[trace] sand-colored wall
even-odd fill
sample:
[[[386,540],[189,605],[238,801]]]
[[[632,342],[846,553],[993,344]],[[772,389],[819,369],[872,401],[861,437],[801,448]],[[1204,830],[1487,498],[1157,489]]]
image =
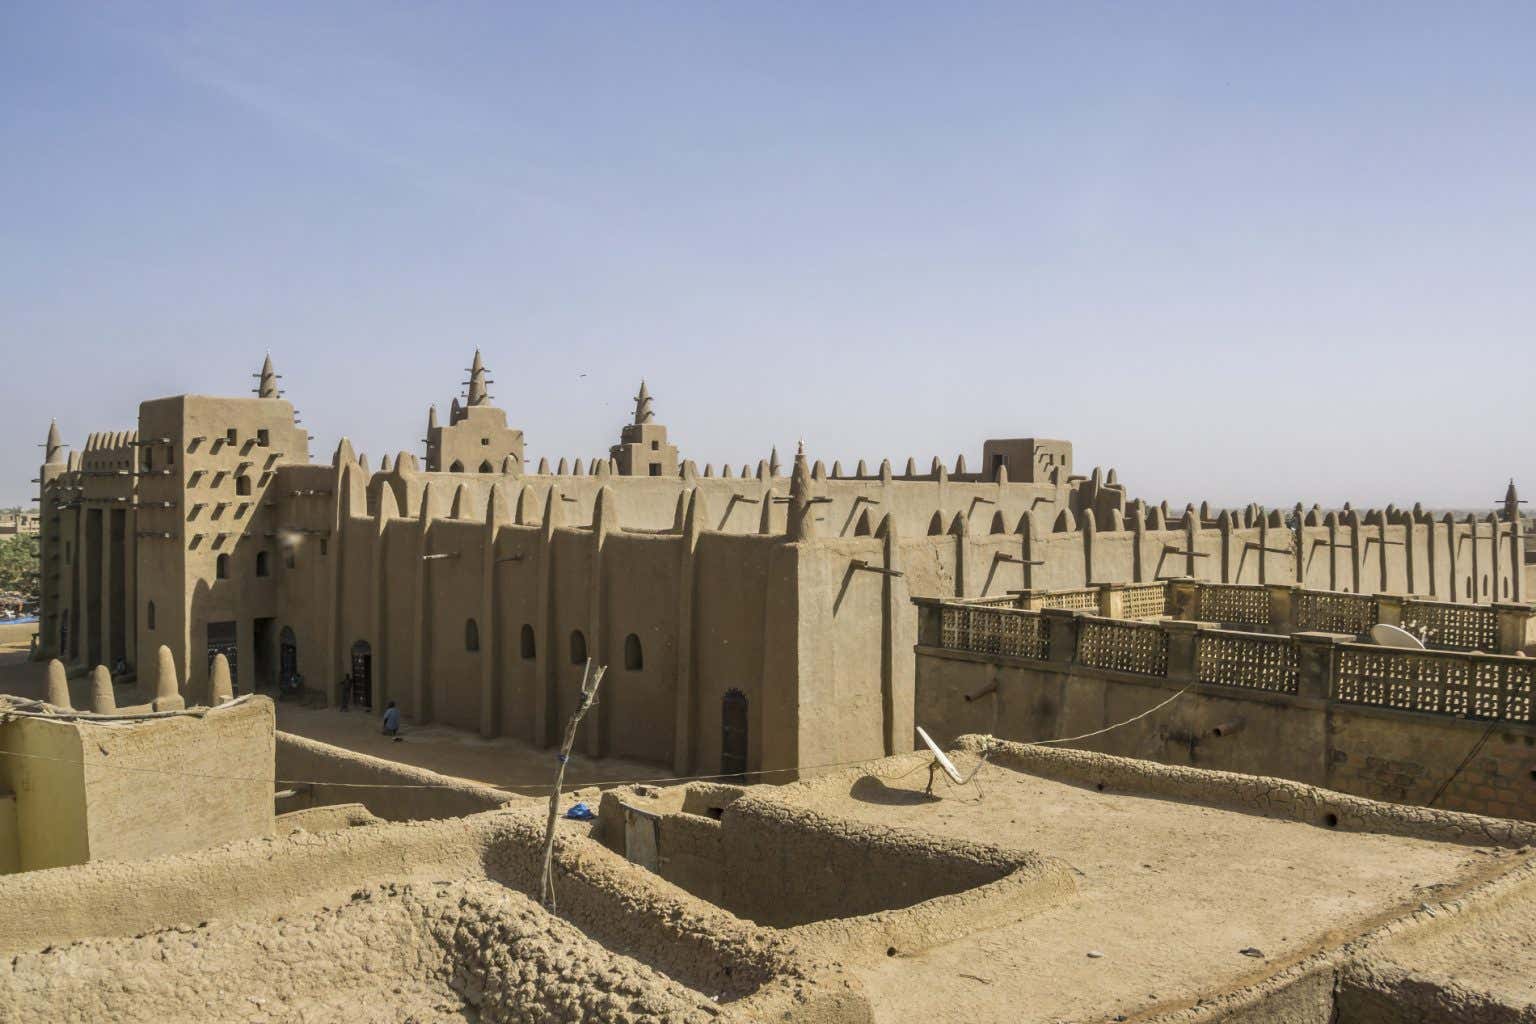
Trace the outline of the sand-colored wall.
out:
[[[187,851],[271,832],[274,814],[272,791],[275,720],[272,702],[264,696],[251,696],[201,716],[178,716],[125,726],[78,724],[85,765],[86,812],[91,860],[129,860]],[[173,777],[127,771],[125,767],[173,770]]]
[[[56,720],[38,716],[17,717],[0,726],[0,750],[18,756],[0,756],[0,786],[14,793],[19,841],[14,865],[22,871],[103,860],[132,860],[197,849],[240,838],[270,835],[273,820],[272,779],[274,718],[270,700],[252,697],[203,713],[135,721]]]
[[[513,793],[340,748],[281,731],[276,734],[275,762],[277,779],[283,788],[296,790],[296,796],[282,803],[285,812],[330,805],[360,804],[377,816],[394,822],[454,818],[501,807],[518,799]]]
[[[567,522],[590,522],[599,490],[607,485],[623,495],[625,524],[631,528],[653,530],[673,527],[679,494],[696,488],[704,495],[711,514],[704,528],[721,533],[756,533],[760,531],[764,499],[771,490],[780,499],[789,493],[788,477],[706,477],[697,472],[667,477],[527,473],[519,476],[419,472],[397,465],[388,473],[375,473],[368,485],[370,511],[376,508],[380,488],[391,487],[404,509],[417,510],[425,486],[450,493],[463,486],[478,509],[484,509],[491,487],[499,480],[530,490],[535,508],[542,509],[552,488],[565,498]],[[936,480],[926,474],[916,477],[816,478],[816,493],[832,500],[819,507],[818,520],[827,536],[852,536],[863,510],[877,517],[892,513],[903,533],[922,534],[937,510],[948,524],[958,513],[982,530],[998,511],[1013,525],[1029,509],[1049,522],[1061,508],[1076,507],[1076,484],[998,483],[979,480]],[[779,531],[784,527],[781,510],[775,518]]]
[[[0,789],[8,790],[15,798],[16,847],[11,861],[15,870],[25,871],[86,862],[92,856],[87,822],[85,781],[79,766],[83,755],[81,731],[69,725],[22,717],[0,723]]]
[[[0,789],[0,875],[21,871],[20,852],[21,839],[17,814],[17,803],[15,795],[7,790]]]
[[[492,879],[523,894],[536,892],[542,859],[543,814],[536,810],[526,814],[499,813],[441,822],[389,823],[319,835],[304,833],[232,844],[220,850],[131,865],[33,873],[0,880],[0,899],[10,912],[0,916],[0,952],[21,953],[92,937],[131,936],[156,929],[215,920],[242,921],[310,913],[384,880],[395,882]],[[688,987],[718,999],[727,1013],[746,1020],[791,1019],[816,1024],[865,1024],[871,1017],[860,987],[831,962],[810,957],[790,939],[711,907],[629,864],[572,828],[564,828],[555,852],[555,882],[561,918],[610,951],[630,956]]]
[[[1530,781],[1536,768],[1536,728],[1515,723],[1490,723],[1391,711],[1272,693],[1196,683],[1164,709],[1104,734],[1070,744],[1075,748],[1169,764],[1284,778],[1377,800],[1439,807],[1505,818],[1536,820],[1536,789]],[[917,722],[943,743],[965,733],[988,733],[1018,741],[1078,736],[1129,720],[1176,694],[1187,683],[1134,677],[1077,666],[1065,671],[1023,662],[920,647],[917,658]],[[998,694],[967,702],[964,697],[995,683]]]
[[[780,928],[833,918],[847,918],[900,908],[995,882],[1022,865],[1020,854],[982,845],[952,842],[917,831],[874,828],[824,816],[774,800],[772,794],[749,794],[725,809],[722,821],[722,904],[741,917]]]

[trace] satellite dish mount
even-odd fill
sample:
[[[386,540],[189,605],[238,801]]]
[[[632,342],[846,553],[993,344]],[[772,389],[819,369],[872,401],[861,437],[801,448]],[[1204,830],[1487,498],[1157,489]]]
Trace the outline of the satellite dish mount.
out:
[[[955,765],[925,730],[920,726],[916,726],[916,732],[932,754],[934,759],[929,766],[929,778],[924,792],[932,797],[934,783],[937,773],[941,770],[957,786],[967,786],[982,768],[991,752],[991,744],[984,748],[977,763],[968,775],[962,777]]]

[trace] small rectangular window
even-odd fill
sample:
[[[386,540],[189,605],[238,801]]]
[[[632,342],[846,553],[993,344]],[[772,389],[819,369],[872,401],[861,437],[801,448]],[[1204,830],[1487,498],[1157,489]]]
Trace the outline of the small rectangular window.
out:
[[[490,444],[490,440],[487,436],[487,438],[482,438],[480,442],[482,446],[487,446]]]
[[[320,554],[323,558],[327,553],[327,540],[323,538],[319,541]]]
[[[229,428],[226,432],[226,443],[230,445],[234,445],[238,443],[238,432],[236,428]]]
[[[651,449],[654,451],[659,450],[660,446],[659,440],[653,440],[651,443]]]
[[[270,434],[268,429],[263,428],[257,431],[257,442],[259,446],[266,447],[270,446]]]
[[[649,476],[658,477],[662,475],[662,468],[660,464],[652,463],[649,467]]]

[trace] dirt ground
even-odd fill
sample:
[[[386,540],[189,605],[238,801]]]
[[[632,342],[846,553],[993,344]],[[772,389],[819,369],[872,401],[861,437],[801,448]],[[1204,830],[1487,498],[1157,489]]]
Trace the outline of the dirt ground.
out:
[[[22,625],[0,625],[0,692],[28,698],[42,699],[46,692],[46,673],[44,664],[28,661],[30,638],[38,629],[36,622]],[[79,697],[88,697],[89,688],[88,679],[82,678],[71,685],[72,700],[76,698],[76,685],[79,685]]]
[[[351,750],[518,792],[548,789],[556,767],[553,753],[512,739],[485,740],[473,733],[436,725],[417,727],[406,725],[401,743],[380,735],[378,717],[364,713],[304,708],[292,703],[278,703],[278,729]],[[27,661],[31,634],[37,630],[36,624],[0,627],[0,692],[36,699],[46,696],[46,664]],[[596,761],[573,755],[566,773],[566,790],[671,776],[670,767],[612,758]],[[80,674],[70,678],[71,700],[76,708],[89,707],[90,677]],[[118,704],[126,705],[147,699],[132,684],[117,687]]]
[[[557,768],[555,753],[514,739],[487,740],[474,733],[438,725],[404,726],[400,743],[380,734],[379,718],[371,713],[305,708],[293,703],[277,704],[277,729],[335,746],[528,795],[547,793]],[[571,791],[598,784],[612,785],[673,775],[669,767],[611,758],[596,761],[574,754],[566,770],[565,789]]]
[[[1466,916],[1455,929],[1416,931],[1388,945],[1375,964],[1378,969],[1399,970],[1413,977],[1446,988],[1487,994],[1488,1000],[1522,1008],[1526,1019],[1536,1019],[1536,888],[1528,886],[1492,909]]]
[[[1193,805],[1093,791],[992,766],[980,773],[980,787],[940,789],[941,799],[924,797],[925,771],[893,782],[830,780],[794,790],[792,800],[829,814],[1036,851],[1064,859],[1075,869],[1079,893],[1073,900],[1028,920],[910,956],[892,958],[857,971],[876,1006],[878,1022],[963,1020],[970,1024],[1115,1018],[1190,1005],[1196,996],[1231,990],[1437,895],[1437,886],[1503,869],[1514,854],[1419,840],[1351,833]]]

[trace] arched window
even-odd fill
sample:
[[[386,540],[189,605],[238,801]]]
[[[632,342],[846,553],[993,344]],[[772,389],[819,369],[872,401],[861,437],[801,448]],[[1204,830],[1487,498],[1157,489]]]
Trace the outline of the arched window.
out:
[[[625,670],[636,671],[643,669],[643,652],[640,638],[635,634],[629,634],[625,641]]]
[[[524,624],[521,629],[520,652],[523,659],[530,660],[536,658],[536,642],[534,628],[529,624]]]
[[[238,496],[250,496],[252,493],[252,486],[251,477],[244,475],[236,476],[236,491]]]
[[[258,577],[265,577],[269,575],[269,554],[265,551],[260,551],[256,553],[255,566],[255,572]]]
[[[1482,594],[1486,597],[1489,593],[1489,577],[1485,573],[1482,578]]]
[[[229,558],[228,554],[220,554],[216,560],[216,579],[227,579],[229,575]]]
[[[149,601],[146,608],[146,628],[151,631],[156,629],[156,606],[154,601]]]
[[[466,620],[465,631],[465,650],[472,652],[478,652],[480,648],[480,642],[477,623],[473,618]]]
[[[484,474],[489,474],[494,472],[493,466],[489,460],[485,460],[480,464],[479,473]]]
[[[570,637],[570,655],[572,664],[582,665],[588,660],[587,643],[583,633],[579,630],[573,630]]]
[[[1507,599],[1510,595],[1510,579],[1505,577],[1502,584],[1503,597]]]
[[[456,473],[462,473],[464,470],[463,462],[456,460],[449,466],[449,472]]]

